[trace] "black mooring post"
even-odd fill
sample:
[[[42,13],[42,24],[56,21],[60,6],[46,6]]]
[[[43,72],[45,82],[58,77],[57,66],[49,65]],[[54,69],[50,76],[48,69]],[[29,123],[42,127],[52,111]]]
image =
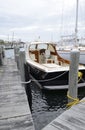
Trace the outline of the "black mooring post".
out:
[[[28,84],[25,84],[25,89],[27,96],[29,105],[31,110],[32,110],[32,97],[31,90],[30,83],[26,83]],[[30,73],[28,65],[26,63],[24,64],[25,76],[25,81],[27,82],[30,80],[29,71]]]

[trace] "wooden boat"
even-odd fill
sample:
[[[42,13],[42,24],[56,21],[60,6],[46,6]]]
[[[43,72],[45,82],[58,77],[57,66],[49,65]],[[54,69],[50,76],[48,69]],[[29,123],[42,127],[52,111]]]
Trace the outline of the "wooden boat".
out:
[[[68,88],[69,72],[69,68],[70,62],[67,60],[61,57],[56,50],[56,45],[55,43],[41,42],[33,42],[27,45],[26,46],[26,61],[28,65],[30,71],[30,75],[34,80],[35,81],[37,82],[40,88],[44,89],[53,90],[62,89],[66,89]],[[83,74],[82,79],[79,80],[78,87],[81,87],[85,86],[84,80],[85,78],[85,66],[81,65],[79,65],[79,71]]]

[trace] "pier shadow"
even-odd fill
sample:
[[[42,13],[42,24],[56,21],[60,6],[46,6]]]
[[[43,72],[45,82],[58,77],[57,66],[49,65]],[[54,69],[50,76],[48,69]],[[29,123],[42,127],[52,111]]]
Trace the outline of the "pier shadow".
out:
[[[26,83],[25,85],[25,89],[28,101],[29,107],[30,105],[30,109],[32,112],[32,94],[30,86],[30,83]],[[26,82],[30,81],[29,70],[28,65],[26,64],[24,64],[24,68],[25,76],[25,82]]]

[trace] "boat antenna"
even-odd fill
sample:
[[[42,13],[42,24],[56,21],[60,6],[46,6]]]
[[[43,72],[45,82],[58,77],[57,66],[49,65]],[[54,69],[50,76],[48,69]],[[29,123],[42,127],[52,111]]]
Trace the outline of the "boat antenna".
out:
[[[77,47],[77,39],[78,27],[78,8],[79,0],[76,0],[76,6],[77,4],[76,9],[76,18],[75,31],[75,47]]]
[[[63,34],[64,28],[64,0],[62,1],[62,5],[61,16],[61,22],[60,31],[61,35],[64,35]],[[63,44],[63,37],[61,36],[61,45]]]

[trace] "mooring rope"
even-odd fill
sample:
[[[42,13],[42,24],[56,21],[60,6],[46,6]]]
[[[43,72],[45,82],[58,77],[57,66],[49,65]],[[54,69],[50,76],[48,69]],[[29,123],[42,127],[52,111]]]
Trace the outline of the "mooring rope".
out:
[[[78,104],[80,102],[79,99],[80,98],[73,98],[73,97],[69,95],[69,90],[67,93],[67,97],[72,100],[72,101],[67,104],[68,109],[69,108],[73,106],[74,105]]]
[[[60,78],[62,76],[68,72],[69,71],[65,71],[65,72],[53,78],[41,80],[38,80],[36,81],[43,82],[49,81]],[[31,80],[34,81],[36,80]]]
[[[85,102],[85,100],[79,100],[79,98],[73,98],[73,97],[69,95],[69,90],[67,93],[67,97],[71,100],[73,100],[67,104],[67,108],[70,108],[74,105],[78,104],[82,102]]]
[[[60,78],[62,76],[68,72],[69,71],[65,71],[65,72],[53,78],[47,79],[43,80],[45,79],[41,80],[36,80],[39,82],[44,82],[49,81]],[[37,81],[34,79],[30,79],[29,81],[25,81],[15,82],[10,83],[8,80],[7,84],[20,84],[18,83],[23,84],[28,84],[32,82],[30,81]]]
[[[78,74],[78,79],[79,77],[78,82],[82,79],[83,73],[79,71]]]
[[[19,81],[17,82],[15,81],[11,83],[8,79],[7,82],[4,83],[5,84],[12,85],[13,84],[17,85],[18,84],[27,84],[31,83],[31,79],[28,81]],[[3,83],[1,83],[0,84],[1,85],[3,85]]]
[[[27,81],[22,81],[19,83],[23,84],[27,84],[31,83],[31,80]]]
[[[72,106],[80,103],[81,102],[85,102],[85,100],[81,101],[80,102],[79,98],[75,98],[70,95],[69,94],[69,90],[67,93],[68,100],[69,98],[71,100],[67,105],[68,108],[72,107]],[[78,82],[82,79],[83,73],[79,71],[78,74],[78,79],[79,77]]]

